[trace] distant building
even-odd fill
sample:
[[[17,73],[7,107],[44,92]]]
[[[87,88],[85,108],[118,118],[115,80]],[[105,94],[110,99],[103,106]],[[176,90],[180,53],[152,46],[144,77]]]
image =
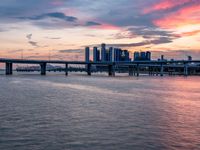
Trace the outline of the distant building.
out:
[[[140,59],[142,60],[146,60],[146,52],[141,52],[140,55]]]
[[[164,55],[161,55],[161,61],[165,60],[164,59]]]
[[[93,47],[93,61],[96,62],[100,62],[98,61],[105,62],[112,62],[127,61],[131,61],[130,57],[129,56],[129,51],[127,50],[123,50],[119,48],[115,48],[111,47],[108,49],[106,49],[106,44],[101,44],[101,52],[99,51],[97,47]],[[87,47],[85,49],[85,61],[88,62],[90,61],[90,49],[91,48]]]
[[[88,62],[90,61],[90,49],[91,48],[87,47],[85,49],[85,61]]]
[[[146,53],[146,60],[149,61],[151,60],[151,53],[152,52],[148,51]]]
[[[111,62],[113,61],[113,47],[110,47],[109,50],[109,57],[108,61]]]
[[[122,52],[121,61],[130,61],[129,53],[128,50],[123,50]]]
[[[140,59],[140,53],[138,52],[134,52],[134,61],[139,61]]]
[[[122,54],[121,49],[117,48],[115,48],[114,51],[114,60],[115,62],[119,62],[121,59],[121,52]]]
[[[188,56],[188,61],[192,61],[192,56]]]
[[[134,60],[137,61],[150,61],[151,59],[151,52],[149,51],[145,52],[134,52]]]
[[[97,47],[94,47],[93,50],[93,61],[95,62],[99,62],[100,60],[100,52]]]
[[[106,44],[103,43],[101,46],[101,61],[104,62],[106,61]]]

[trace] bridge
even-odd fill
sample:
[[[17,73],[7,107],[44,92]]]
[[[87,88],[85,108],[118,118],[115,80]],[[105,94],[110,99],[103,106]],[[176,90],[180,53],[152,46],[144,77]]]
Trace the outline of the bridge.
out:
[[[141,71],[140,68],[143,67],[148,68],[148,74],[151,75],[155,73],[160,75],[161,76],[165,75],[164,74],[164,70],[166,67],[171,68],[175,68],[179,67],[183,69],[183,75],[187,76],[188,74],[188,69],[195,66],[196,68],[200,68],[200,60],[196,60],[188,61],[184,60],[166,61],[168,60],[158,61],[155,60],[151,61],[142,61],[114,62],[95,62],[75,61],[71,61],[51,60],[32,60],[12,59],[6,59],[0,58],[0,63],[4,63],[5,65],[5,74],[8,75],[12,75],[13,73],[13,64],[35,64],[40,65],[40,71],[41,75],[46,75],[47,68],[46,70],[47,63],[48,64],[60,64],[65,65],[65,73],[66,77],[68,74],[69,68],[68,70],[69,65],[85,65],[86,67],[86,73],[90,76],[92,73],[92,69],[91,71],[92,66],[103,66],[108,68],[107,71],[109,76],[115,76],[115,70],[116,66],[121,67],[119,66],[124,66],[128,67],[128,71],[130,76],[139,76]],[[193,64],[193,66],[190,65]]]

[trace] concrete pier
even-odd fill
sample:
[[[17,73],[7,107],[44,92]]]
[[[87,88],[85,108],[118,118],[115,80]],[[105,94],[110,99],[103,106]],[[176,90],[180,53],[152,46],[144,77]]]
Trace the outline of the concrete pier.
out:
[[[153,67],[149,66],[148,69],[149,72],[149,76],[153,75]]]
[[[68,63],[66,63],[65,66],[65,75],[68,76]]]
[[[184,76],[188,76],[188,64],[185,63],[184,66]]]
[[[12,67],[13,69],[13,64],[11,63],[6,63],[5,68],[6,66],[5,71],[6,69],[6,75],[12,75],[13,74]]]
[[[137,72],[136,75],[139,76],[140,67],[138,63],[137,62],[136,70],[137,68]]]
[[[164,74],[164,67],[162,63],[161,62],[160,71],[160,76],[163,76]]]
[[[108,65],[108,75],[111,76],[115,76],[115,74],[114,65]]]
[[[134,74],[134,67],[135,66],[131,65],[129,67],[129,76],[133,76]]]
[[[87,69],[86,67],[87,71],[87,73],[90,77],[91,75],[91,64],[89,64],[91,63],[87,64]]]
[[[41,68],[41,75],[46,75],[46,63],[42,63],[40,64]]]

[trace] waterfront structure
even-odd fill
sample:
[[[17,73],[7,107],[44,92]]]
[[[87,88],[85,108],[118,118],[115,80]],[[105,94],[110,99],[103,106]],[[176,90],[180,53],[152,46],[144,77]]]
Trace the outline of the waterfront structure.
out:
[[[142,53],[136,52],[134,54],[134,61],[131,61],[128,50],[123,50],[119,48],[115,48],[111,47],[106,51],[106,45],[102,43],[101,47],[101,51],[102,59],[100,59],[100,52],[97,47],[93,47],[93,63],[90,59],[90,48],[88,47],[85,48],[85,61],[72,61],[50,60],[32,60],[4,59],[0,59],[0,63],[5,63],[5,71],[6,75],[11,75],[13,72],[13,64],[35,64],[39,65],[38,71],[40,71],[41,75],[45,75],[48,70],[48,64],[64,64],[66,68],[62,68],[59,70],[65,71],[65,74],[68,75],[69,65],[85,65],[86,67],[78,71],[85,71],[89,76],[93,72],[104,71],[108,72],[109,76],[114,76],[117,68],[119,72],[124,72],[128,71],[130,76],[136,75],[137,77],[141,73],[147,73],[150,75],[156,75],[160,74],[162,76],[166,73],[170,75],[174,73],[183,74],[186,76],[190,74],[194,74],[199,73],[200,75],[200,60],[192,61],[192,56],[188,57],[188,60],[172,61],[168,61],[164,59],[164,55],[162,55],[160,61],[151,60],[151,52],[147,51],[148,52],[140,52]],[[96,69],[94,71],[94,65]]]
[[[69,65],[86,65],[87,67],[83,69],[82,69],[78,71],[83,71],[87,72],[88,75],[91,75],[94,70],[92,70],[92,66],[98,66],[98,68],[102,68],[106,69],[104,71],[108,72],[109,77],[110,76],[114,76],[116,71],[116,65],[119,72],[121,72],[128,71],[130,76],[134,75],[139,76],[140,73],[152,75],[161,75],[159,76],[168,75],[183,75],[187,76],[191,74],[196,75],[200,75],[200,60],[196,60],[190,61],[186,60],[162,61],[144,61],[118,62],[96,62],[76,61],[72,61],[50,60],[30,60],[10,59],[0,59],[0,63],[5,63],[5,71],[6,75],[12,75],[13,71],[13,64],[32,64],[39,65],[40,67],[39,71],[41,72],[41,75],[46,75],[47,69],[48,64],[64,64],[65,66],[62,71],[64,71],[66,75],[68,75],[69,69]]]
[[[85,62],[89,62],[90,60],[90,49],[91,48],[87,47],[85,49]]]

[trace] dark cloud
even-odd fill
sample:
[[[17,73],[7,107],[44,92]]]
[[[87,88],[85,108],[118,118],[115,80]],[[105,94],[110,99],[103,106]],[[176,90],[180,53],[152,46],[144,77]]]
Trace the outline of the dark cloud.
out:
[[[144,27],[134,26],[132,27],[131,27],[126,30],[119,33],[115,35],[114,34],[114,38],[120,39],[127,38],[135,38],[139,36],[143,37],[145,39],[152,39],[162,37],[167,37],[173,39],[180,38],[181,36],[170,31],[167,31],[152,27]]]
[[[89,20],[86,24],[86,26],[99,26],[103,24],[101,24],[96,22],[90,21]]]
[[[147,38],[152,38],[160,36],[161,37],[171,37],[178,38],[181,36],[177,36],[179,35],[172,33],[174,32],[162,30],[157,28],[145,27],[132,27],[127,30],[131,32],[134,34],[140,36],[144,36],[142,37],[149,39]]]
[[[67,16],[63,13],[59,12],[54,12],[50,13],[47,13],[36,16],[28,17],[17,17],[20,19],[36,20],[40,20],[48,18],[54,18],[63,20],[69,22],[76,22],[74,21],[79,20],[75,17],[71,16]]]
[[[28,40],[31,40],[32,38],[32,34],[29,34],[26,36]]]
[[[140,42],[136,43],[122,44],[108,44],[109,46],[120,47],[138,47],[148,45],[155,44],[153,45],[158,45],[162,44],[169,43],[173,42],[172,39],[171,39],[167,37],[159,37],[161,38],[157,38],[152,40],[147,40]]]
[[[29,41],[28,43],[35,47],[39,47],[38,43],[33,41]]]

